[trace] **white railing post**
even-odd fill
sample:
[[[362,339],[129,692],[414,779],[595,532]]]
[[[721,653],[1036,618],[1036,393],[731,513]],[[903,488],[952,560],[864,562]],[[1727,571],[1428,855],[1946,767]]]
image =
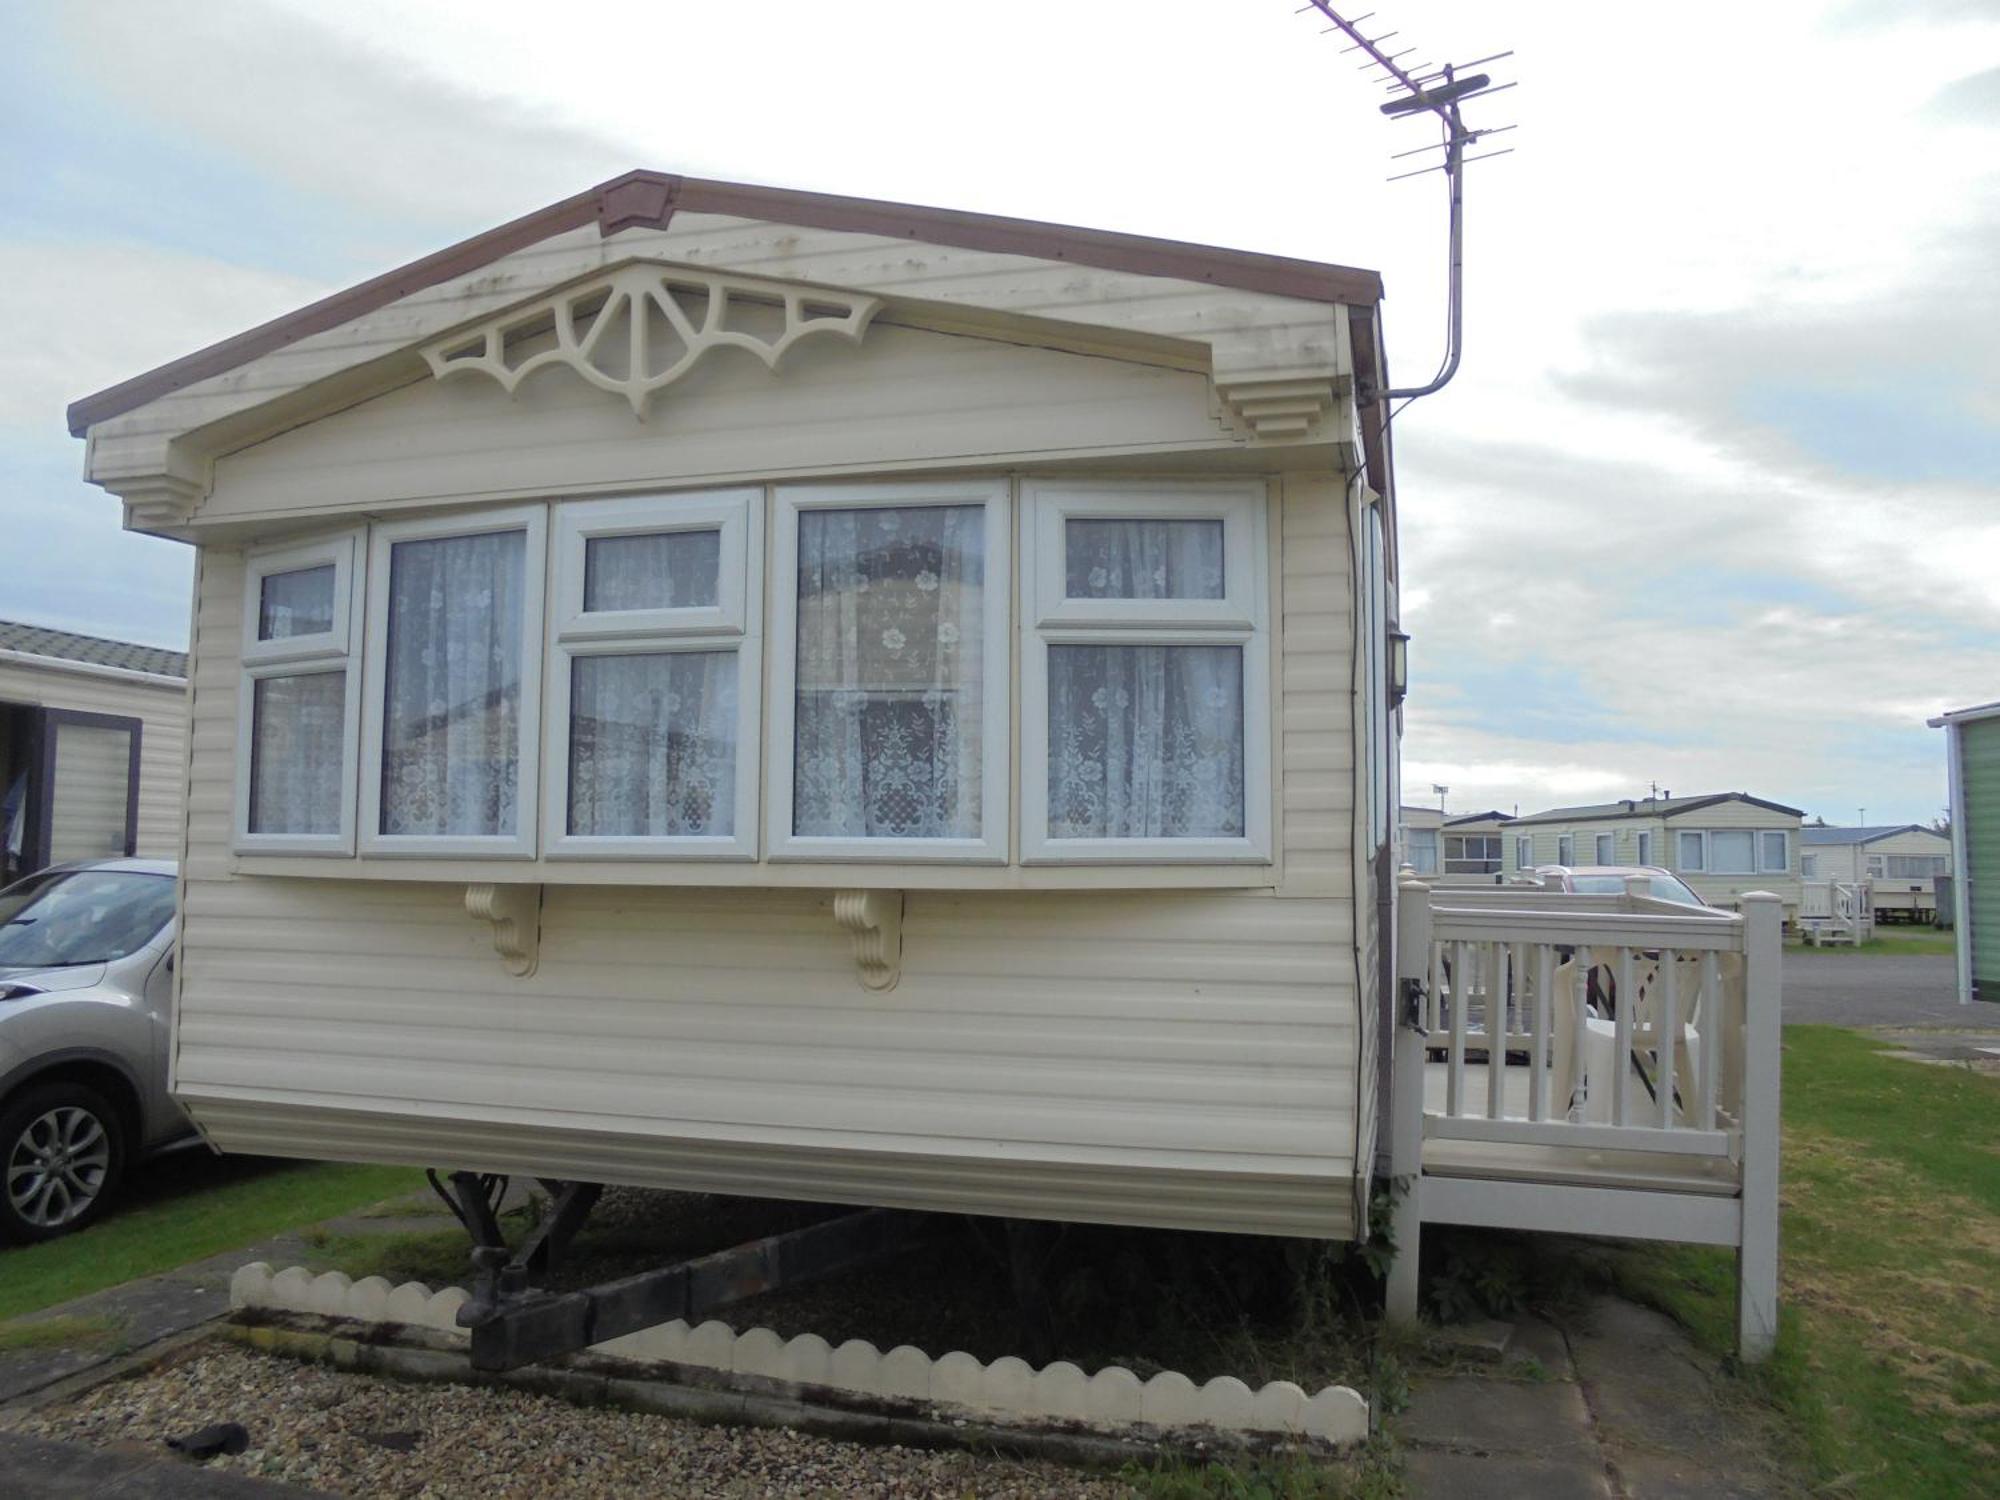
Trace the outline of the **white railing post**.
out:
[[[1777,1334],[1779,1208],[1782,901],[1774,894],[1756,891],[1740,898],[1744,921],[1742,1131],[1741,1231],[1738,1255],[1738,1354],[1745,1363],[1759,1363],[1771,1353]]]
[[[1404,993],[1432,977],[1432,918],[1429,887],[1413,877],[1399,880],[1397,939],[1397,993],[1393,998],[1390,1172],[1406,1189],[1395,1201],[1391,1221],[1395,1250],[1386,1288],[1386,1315],[1391,1323],[1413,1324],[1418,1320],[1425,1062],[1424,1038],[1412,1023],[1419,1020],[1406,1003]],[[1454,1009],[1462,1007],[1462,1000],[1454,994]]]

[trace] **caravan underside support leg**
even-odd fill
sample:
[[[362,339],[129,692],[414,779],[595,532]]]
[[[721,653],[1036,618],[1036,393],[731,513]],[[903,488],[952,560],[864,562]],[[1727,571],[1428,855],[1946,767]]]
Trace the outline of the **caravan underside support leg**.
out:
[[[934,1232],[935,1220],[919,1214],[871,1208],[684,1262],[569,1293],[530,1292],[524,1285],[484,1302],[477,1295],[460,1309],[458,1322],[471,1331],[471,1360],[475,1369],[497,1372],[573,1352],[677,1318],[695,1324],[712,1311],[763,1292],[835,1274],[918,1245]]]

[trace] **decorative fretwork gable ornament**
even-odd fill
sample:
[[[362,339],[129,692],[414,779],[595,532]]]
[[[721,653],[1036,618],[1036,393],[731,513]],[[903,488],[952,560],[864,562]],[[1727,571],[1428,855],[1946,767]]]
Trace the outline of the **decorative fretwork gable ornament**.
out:
[[[747,349],[775,372],[791,348],[805,338],[828,333],[858,344],[882,304],[876,297],[636,262],[427,344],[420,350],[437,379],[478,373],[492,377],[511,395],[527,376],[549,365],[562,364],[599,389],[623,395],[643,420],[654,397],[719,348]]]

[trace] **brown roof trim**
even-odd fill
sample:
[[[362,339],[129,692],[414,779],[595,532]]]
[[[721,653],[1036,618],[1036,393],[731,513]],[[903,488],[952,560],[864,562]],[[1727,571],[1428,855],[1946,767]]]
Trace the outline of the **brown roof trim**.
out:
[[[830,230],[889,235],[959,248],[1033,256],[1143,275],[1168,276],[1319,302],[1373,305],[1383,294],[1376,272],[1270,255],[960,211],[633,171],[70,404],[67,415],[70,433],[80,436],[92,425],[235,367],[594,219],[605,236],[633,226],[665,227],[677,210],[737,215]]]

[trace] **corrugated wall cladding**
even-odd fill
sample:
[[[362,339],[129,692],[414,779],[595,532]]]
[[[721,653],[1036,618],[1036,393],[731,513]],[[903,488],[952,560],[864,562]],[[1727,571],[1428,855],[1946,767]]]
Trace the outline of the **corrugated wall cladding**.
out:
[[[187,690],[177,682],[157,684],[13,662],[0,662],[0,701],[138,718],[141,722],[140,783],[135,854],[151,858],[175,858],[181,847],[181,800],[188,732]]]
[[[465,917],[463,885],[233,875],[230,842],[241,566],[237,553],[205,548],[200,569],[187,877],[175,1087],[224,1149],[508,1170],[608,1181],[1029,1216],[1322,1235],[1351,1232],[1359,1029],[1351,901],[1347,566],[1335,485],[1290,485],[1284,521],[1281,890],[907,894],[901,983],[886,995],[861,989],[828,891],[547,885],[539,970],[511,979],[492,951],[490,929]],[[506,872],[469,865],[468,880]]]
[[[1959,726],[1962,816],[1966,821],[1967,867],[1959,877],[1967,881],[1971,930],[1957,939],[1970,944],[1972,981],[1977,999],[2000,1000],[2000,718],[1969,720]]]

